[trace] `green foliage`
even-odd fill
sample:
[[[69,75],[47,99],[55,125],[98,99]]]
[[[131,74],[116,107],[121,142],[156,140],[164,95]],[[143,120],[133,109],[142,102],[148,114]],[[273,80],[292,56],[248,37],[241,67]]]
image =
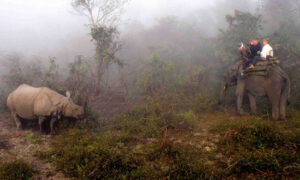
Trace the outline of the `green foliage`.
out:
[[[35,85],[41,85],[43,80],[42,76],[42,72],[43,68],[38,59],[34,59],[34,60],[28,62],[24,60],[22,56],[17,54],[10,54],[5,57],[5,59],[1,64],[3,65],[4,69],[1,73],[0,90],[0,109],[1,111],[6,110],[6,103],[7,97],[9,93],[20,85],[25,83]]]
[[[182,146],[171,142],[167,140],[160,143],[162,144],[153,144],[152,150],[147,154],[148,160],[152,161],[163,160],[161,159],[168,160],[165,167],[163,167],[162,176],[160,176],[160,180],[165,178],[170,179],[206,179],[207,176],[210,176],[208,168],[205,166],[200,152],[189,146]]]
[[[88,136],[86,135],[87,131],[70,131],[70,134],[66,134],[68,135],[60,141],[56,143],[51,151],[44,153],[39,153],[38,156],[42,158],[46,158],[50,161],[54,161],[58,170],[62,171],[65,174],[70,177],[76,177],[82,179],[119,179],[130,178],[132,174],[136,169],[135,165],[122,158],[115,150],[104,143],[101,138],[92,134]]]
[[[92,108],[91,107],[87,107],[86,111],[85,109],[85,115],[87,119],[88,117],[88,119],[96,121],[99,117],[99,113]]]
[[[204,92],[197,94],[197,95],[193,101],[191,102],[195,103],[193,105],[193,109],[194,107],[195,111],[200,113],[203,112],[213,112],[211,111],[216,110],[217,95],[216,94],[218,93],[214,93],[210,92],[211,93],[205,92]]]
[[[175,87],[179,80],[180,79],[174,79],[175,77],[175,68],[173,63],[168,63],[159,59],[158,56],[154,55],[150,62],[146,64],[145,69],[142,73],[142,84],[144,92],[148,95],[152,96],[158,93],[165,93],[169,91],[174,89],[174,85]]]
[[[136,141],[129,137],[131,136],[110,134],[100,137],[90,131],[84,131],[72,130],[60,137],[60,141],[53,144],[52,150],[45,152],[38,152],[37,156],[55,164],[57,169],[61,171],[67,176],[82,179],[155,179],[164,179],[168,178],[175,179],[194,179],[200,178],[202,179],[206,176],[211,176],[208,169],[204,164],[201,158],[202,154],[194,148],[189,146],[184,146],[176,144],[167,140],[162,140],[156,143],[134,148],[126,146],[131,142]]]
[[[187,129],[191,129],[191,130],[195,129],[199,120],[199,118],[194,112],[190,110],[190,111],[185,112],[183,113],[179,113],[177,116],[178,121],[179,119],[179,124],[180,124],[182,128]]]
[[[223,122],[215,127],[212,131],[220,132],[221,137],[218,146],[218,151],[223,153],[228,157],[230,157],[230,162],[227,169],[228,176],[229,175],[239,176],[245,173],[250,173],[259,174],[266,177],[274,177],[278,178],[284,176],[296,176],[300,169],[299,163],[300,155],[297,151],[299,147],[299,142],[295,140],[293,133],[288,133],[281,127],[272,123],[258,119],[247,121],[243,120],[228,122]]]
[[[85,111],[90,113],[92,112],[91,107],[88,106],[89,101],[91,94],[93,86],[93,80],[92,70],[93,64],[90,59],[86,59],[79,56],[78,59],[73,62],[69,64],[69,72],[67,80],[67,83],[68,89],[72,91],[72,98],[77,104],[85,106],[84,107]]]
[[[8,163],[0,163],[0,179],[15,180],[26,180],[31,179],[33,175],[37,172],[33,167],[22,160],[19,160]]]
[[[249,13],[246,13],[236,10],[234,16],[230,15],[226,15],[226,20],[229,26],[229,28],[225,30],[221,30],[221,33],[218,38],[219,43],[218,41],[217,47],[215,52],[216,56],[220,59],[225,66],[232,65],[233,65],[240,56],[238,52],[237,47],[238,43],[242,42],[246,43],[245,44],[249,42],[253,39],[258,39],[260,35],[259,34],[259,30],[261,30],[261,17],[259,16],[255,16]]]
[[[114,129],[126,132],[132,135],[141,135],[145,137],[156,137],[161,136],[164,131],[168,129],[172,129],[191,130],[195,129],[198,119],[197,115],[192,111],[190,111],[179,113],[160,104],[155,103],[145,106],[140,106],[132,109],[115,117],[113,124]]]
[[[34,133],[29,133],[31,134],[27,134],[26,137],[31,143],[36,144],[40,144],[42,141],[41,136]]]
[[[120,49],[120,44],[117,40],[119,35],[117,29],[113,27],[99,26],[95,26],[91,29],[91,33],[92,39],[95,43],[96,49],[95,63],[96,69],[96,79],[95,77],[96,82],[95,83],[96,93],[98,93],[100,89],[103,82],[102,81],[103,76],[108,69],[111,64],[116,64],[122,66],[122,64],[120,60],[116,55],[116,54]]]
[[[147,137],[154,137],[159,135],[162,133],[162,129],[164,122],[157,116],[155,112],[151,112],[146,106],[140,106],[119,115],[114,118],[113,128],[121,131],[126,132],[132,135],[142,134]]]
[[[78,129],[72,129],[56,137],[50,151],[37,153],[38,157],[54,163],[57,168],[69,177],[84,179],[164,179],[212,179],[262,177],[270,178],[297,177],[299,170],[299,154],[297,150],[299,146],[299,124],[297,119],[286,125],[265,121],[258,117],[253,118],[249,117],[233,120],[228,120],[228,115],[221,113],[215,117],[223,120],[212,127],[212,132],[208,137],[198,137],[200,142],[192,143],[179,141],[169,138],[167,134],[160,136],[144,132],[153,132],[153,128],[148,121],[157,121],[155,128],[159,129],[159,135],[167,128],[193,128],[199,119],[193,111],[173,114],[166,114],[161,106],[151,106],[140,106],[118,116],[116,121],[111,122],[114,126],[97,129],[90,127],[82,127]],[[212,148],[208,152],[205,148],[207,143]],[[211,145],[210,137],[217,140]],[[198,147],[203,140],[205,144]],[[193,141],[191,137],[186,141]]]
[[[0,91],[0,112],[6,111],[7,109],[7,104],[6,106],[7,98],[7,97],[9,93],[7,90],[1,88]]]
[[[50,57],[49,60],[49,66],[47,70],[45,71],[44,76],[44,85],[47,87],[53,88],[57,86],[57,83],[60,78],[59,75],[59,66],[56,62],[56,58],[54,57]]]
[[[39,86],[44,85],[44,76],[43,72],[45,67],[43,65],[41,59],[37,58],[33,59],[28,62],[22,62],[25,63],[21,68],[23,72],[23,75],[26,80],[26,83],[29,84],[36,86]],[[22,61],[24,61],[23,59]]]
[[[91,77],[92,64],[89,59],[85,59],[80,56],[79,55],[78,59],[73,62],[69,64],[69,74],[68,81],[70,85],[71,90],[81,88],[87,88],[91,80],[89,80]]]
[[[300,45],[299,41],[300,25],[295,23],[294,21],[290,22],[286,22],[282,23],[278,29],[271,35],[272,43],[274,50],[275,54],[279,59],[282,63],[282,65],[284,69],[288,74],[291,80],[292,90],[291,106],[295,108],[299,108],[300,106],[299,97],[300,99],[299,93],[300,87],[298,79],[300,73],[299,69],[300,65],[299,59],[300,55]]]
[[[2,77],[3,82],[10,88],[14,88],[23,83],[26,83],[26,78],[22,69],[23,67],[23,65],[21,61],[21,56],[17,54],[12,54],[7,56],[7,60],[8,61],[4,62],[4,65],[7,69],[7,71]]]

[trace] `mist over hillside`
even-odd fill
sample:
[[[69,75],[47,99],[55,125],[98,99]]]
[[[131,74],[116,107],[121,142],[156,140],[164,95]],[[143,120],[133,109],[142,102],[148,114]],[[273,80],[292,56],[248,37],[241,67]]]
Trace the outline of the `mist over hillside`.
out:
[[[3,19],[0,36],[1,41],[0,50],[1,54],[12,52],[19,52],[25,55],[56,56],[58,47],[63,46],[67,49],[74,49],[69,54],[74,56],[80,54],[86,54],[86,52],[78,47],[66,47],[65,42],[74,40],[78,43],[82,42],[84,47],[86,41],[91,39],[88,36],[88,28],[84,25],[89,23],[84,17],[80,16],[72,9],[71,4],[68,0],[43,2],[35,0],[31,0],[27,2],[5,0],[1,2],[1,11],[0,15]],[[243,11],[254,12],[256,6],[255,2],[245,0],[241,1],[234,1],[226,2],[221,0],[209,1],[199,1],[191,3],[187,3],[181,0],[172,1],[168,0],[162,1],[138,1],[132,0],[123,9],[123,13],[119,23],[121,35],[132,29],[129,27],[140,24],[145,27],[150,28],[158,24],[160,19],[165,17],[172,16],[188,23],[194,23],[205,35],[214,36],[218,32],[218,28],[225,27],[225,21],[224,16],[228,13],[232,13],[234,9],[239,9]],[[86,37],[87,40],[78,40],[77,37]],[[62,58],[71,58],[62,56]]]
[[[187,179],[299,179],[300,175],[300,133],[300,0],[133,0],[0,0],[0,179]]]

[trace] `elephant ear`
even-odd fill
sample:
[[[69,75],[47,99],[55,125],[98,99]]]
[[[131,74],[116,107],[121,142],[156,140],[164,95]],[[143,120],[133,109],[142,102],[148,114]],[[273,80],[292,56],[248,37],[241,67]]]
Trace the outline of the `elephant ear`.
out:
[[[66,96],[69,100],[71,98],[71,94],[70,91],[66,91]]]

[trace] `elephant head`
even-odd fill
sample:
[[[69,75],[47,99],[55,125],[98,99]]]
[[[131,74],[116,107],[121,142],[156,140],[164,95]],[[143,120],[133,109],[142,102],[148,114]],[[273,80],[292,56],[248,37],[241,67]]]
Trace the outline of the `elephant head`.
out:
[[[218,103],[219,105],[222,104],[226,92],[229,87],[237,85],[238,75],[238,71],[236,67],[234,67],[236,66],[232,67],[223,75],[221,90],[219,99]]]

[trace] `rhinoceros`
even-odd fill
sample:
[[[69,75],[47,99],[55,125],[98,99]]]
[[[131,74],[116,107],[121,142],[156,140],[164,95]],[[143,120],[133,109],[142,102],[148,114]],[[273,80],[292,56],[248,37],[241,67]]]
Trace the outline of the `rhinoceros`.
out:
[[[70,97],[70,94],[67,90],[66,97],[46,87],[33,87],[26,84],[22,84],[17,89],[10,93],[7,99],[7,105],[16,124],[18,131],[22,128],[21,118],[27,121],[38,120],[39,125],[41,133],[44,133],[43,124],[47,118],[51,119],[50,124],[51,134],[55,134],[54,123],[63,116],[64,117],[70,117],[74,118],[79,119],[83,116],[84,112],[83,108],[73,103]]]

